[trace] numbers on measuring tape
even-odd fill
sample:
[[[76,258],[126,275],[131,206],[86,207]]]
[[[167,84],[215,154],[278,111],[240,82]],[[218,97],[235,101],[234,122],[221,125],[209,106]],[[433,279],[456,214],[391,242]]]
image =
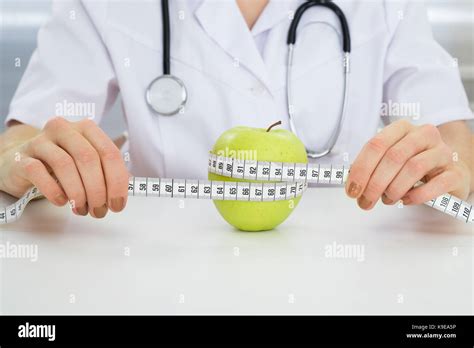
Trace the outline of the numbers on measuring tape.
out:
[[[256,175],[257,180],[261,180],[265,181],[269,180],[270,176],[270,163],[268,162],[259,162],[257,166],[257,177]]]
[[[290,193],[292,196],[296,195],[297,191],[297,185],[293,185],[295,186],[291,186],[290,189]]]
[[[282,172],[283,168],[282,167],[282,163],[270,163],[270,172],[269,179],[275,181],[280,181],[282,177]]]
[[[466,207],[464,207],[462,216],[466,219],[468,219],[469,216],[472,208]]]
[[[346,181],[350,170],[349,166],[329,166],[311,163],[294,163],[238,160],[233,158],[210,155],[208,162],[208,171],[223,176],[257,181],[258,182],[192,180],[159,178],[131,177],[128,184],[128,195],[133,196],[187,198],[226,200],[255,201],[268,201],[287,200],[301,195],[307,187],[308,183],[331,184],[342,184]],[[424,203],[432,207],[467,223],[474,223],[474,216],[471,205],[449,194],[445,194]],[[34,186],[29,190],[15,203],[0,209],[0,224],[8,223],[17,220],[30,200],[42,195]]]
[[[441,206],[445,208],[447,207],[449,200],[449,198],[447,197],[443,197],[441,202]]]
[[[250,186],[250,200],[253,201],[261,201],[263,197],[263,184],[257,183],[251,183]]]
[[[249,200],[250,194],[250,183],[241,182],[237,182],[236,185],[237,190],[236,199],[239,200],[245,200],[243,201]]]
[[[14,204],[8,208],[7,209],[7,214],[8,212],[6,219],[7,220],[11,221],[16,219],[17,215],[17,210]]]
[[[244,178],[248,178],[254,180],[256,179],[257,169],[257,162],[255,161],[246,161],[244,167],[243,179]]]
[[[211,186],[210,182],[200,182],[198,186],[198,194],[199,198],[208,199],[210,199],[211,190]]]
[[[213,181],[211,185],[211,189],[210,198],[217,200],[223,200],[224,198],[224,182],[220,181]]]
[[[164,179],[142,178],[136,177],[130,180],[129,185],[130,195],[153,196],[181,198],[207,198],[221,200],[235,200],[268,201],[283,200],[295,197],[299,195],[304,191],[306,185],[302,182],[274,182],[276,183],[254,182],[250,183],[240,182],[209,181],[201,182],[194,180]],[[259,174],[268,176],[272,171],[270,163],[266,162],[263,167],[259,167],[255,166]],[[294,168],[288,167],[283,170],[290,175],[304,175],[306,168]]]

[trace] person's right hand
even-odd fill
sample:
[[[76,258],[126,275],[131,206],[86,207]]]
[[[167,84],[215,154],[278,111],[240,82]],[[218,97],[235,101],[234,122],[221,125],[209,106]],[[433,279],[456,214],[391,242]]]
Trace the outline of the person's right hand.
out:
[[[56,117],[47,122],[44,128],[35,136],[26,141],[11,147],[0,156],[0,178],[2,190],[17,197],[21,197],[33,184],[52,203],[59,206],[63,206],[69,201],[75,214],[80,215],[85,215],[89,212],[93,217],[100,218],[105,216],[109,208],[115,212],[121,211],[125,206],[128,195],[128,181],[129,175],[119,150],[108,136],[92,121],[88,119],[77,122],[70,122],[60,117]]]

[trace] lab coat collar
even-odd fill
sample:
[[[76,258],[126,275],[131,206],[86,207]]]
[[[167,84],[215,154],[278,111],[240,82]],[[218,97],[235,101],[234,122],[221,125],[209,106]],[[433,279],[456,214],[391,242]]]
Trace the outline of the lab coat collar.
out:
[[[196,8],[195,15],[200,24],[212,40],[224,50],[228,53],[231,58],[230,63],[245,68],[249,71],[266,87],[268,91],[272,91],[269,84],[268,72],[262,57],[259,52],[251,32],[248,27],[235,1],[209,0],[203,0]]]
[[[271,29],[280,23],[286,21],[290,25],[290,19],[300,4],[307,0],[270,0],[266,7],[258,19],[251,31],[254,36],[261,34],[261,33]]]

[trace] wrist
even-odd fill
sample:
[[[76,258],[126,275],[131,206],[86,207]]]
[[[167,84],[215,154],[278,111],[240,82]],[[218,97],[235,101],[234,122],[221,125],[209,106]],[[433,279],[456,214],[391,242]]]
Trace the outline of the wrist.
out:
[[[20,148],[19,147],[39,134],[40,130],[30,126],[21,124],[17,124],[19,125],[10,126],[4,133],[0,135],[0,157],[4,157],[5,155],[9,155],[9,152],[16,147]]]
[[[458,159],[455,163],[454,161],[454,165],[460,169],[463,174],[463,178],[466,183],[466,184],[469,189],[469,193],[472,193],[474,190],[474,186],[473,188],[474,181],[472,178],[473,175],[472,170],[468,164],[463,160]]]

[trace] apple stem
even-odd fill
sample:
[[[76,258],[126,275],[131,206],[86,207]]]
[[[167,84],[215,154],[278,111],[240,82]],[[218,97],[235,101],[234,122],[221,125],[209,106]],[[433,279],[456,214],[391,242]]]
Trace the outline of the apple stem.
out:
[[[274,127],[278,125],[281,125],[282,123],[282,121],[277,121],[279,122],[276,122],[271,125],[267,128],[266,132],[268,132]]]

